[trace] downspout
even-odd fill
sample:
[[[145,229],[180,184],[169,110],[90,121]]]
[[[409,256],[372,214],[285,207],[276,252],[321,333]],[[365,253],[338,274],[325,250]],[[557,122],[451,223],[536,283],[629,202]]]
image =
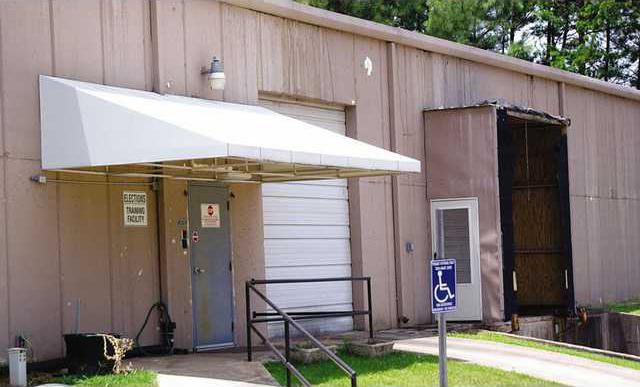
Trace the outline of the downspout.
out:
[[[156,179],[153,180],[152,191],[155,193],[156,227],[157,255],[158,273],[158,281],[159,301],[167,304],[167,298],[164,292],[163,283],[164,278],[162,274],[163,268],[163,262],[161,248],[163,230],[165,226],[161,226],[160,222],[162,222],[163,216],[163,212],[161,209],[161,202],[164,201],[164,196],[161,192],[161,183]]]
[[[392,198],[392,209],[394,248],[396,308],[396,320],[399,327],[411,321],[403,314],[402,257],[402,253],[400,237],[399,214],[399,207],[398,203],[399,195],[398,176],[391,176]],[[400,126],[398,110],[399,99],[397,85],[397,45],[390,41],[387,45],[387,77],[388,83],[390,147],[392,152],[397,152],[397,131]]]

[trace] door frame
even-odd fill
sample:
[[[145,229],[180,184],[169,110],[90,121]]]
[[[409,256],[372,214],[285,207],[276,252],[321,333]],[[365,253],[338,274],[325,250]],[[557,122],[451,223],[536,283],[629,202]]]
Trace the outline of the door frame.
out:
[[[230,193],[231,195],[230,187],[219,183],[213,183],[190,181],[187,187],[187,233],[189,257],[189,268],[191,288],[191,308],[192,316],[193,346],[194,352],[235,347],[237,346],[235,330],[236,303],[234,267],[233,242],[231,232]],[[229,256],[231,268],[229,272],[231,277],[231,312],[232,334],[232,339],[229,343],[224,343],[205,345],[198,345],[197,340],[197,324],[195,296],[196,289],[193,285],[193,276],[194,264],[193,260],[191,234],[192,236],[191,211],[191,187],[196,187],[211,188],[223,190],[227,193],[228,213],[229,226],[227,232],[230,247]]]
[[[469,226],[470,252],[472,256],[471,263],[471,273],[472,285],[477,280],[479,291],[479,321],[483,321],[482,273],[481,266],[481,258],[479,228],[479,222],[478,197],[463,197],[457,198],[430,199],[429,204],[430,208],[431,226],[431,242],[432,254],[437,252],[437,244],[438,230],[435,224],[437,209],[458,209],[463,208],[468,210],[469,220]],[[477,264],[474,269],[473,261],[474,249],[477,256]],[[465,285],[456,281],[458,288]],[[475,317],[474,319],[468,319],[468,321],[476,321]],[[434,259],[431,255],[430,260]]]

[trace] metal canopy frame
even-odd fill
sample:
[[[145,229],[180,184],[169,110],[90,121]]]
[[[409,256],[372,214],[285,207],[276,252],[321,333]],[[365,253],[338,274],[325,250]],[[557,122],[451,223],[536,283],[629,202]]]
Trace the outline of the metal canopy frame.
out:
[[[259,162],[255,160],[231,157],[209,159],[187,160],[181,162],[151,163],[143,163],[100,167],[46,170],[45,173],[58,173],[62,174],[96,176],[115,178],[165,179],[178,180],[211,182],[257,184],[271,182],[277,182],[332,179],[397,174],[384,170],[369,170],[353,168],[343,168],[324,166],[314,166],[292,163]],[[55,182],[54,176],[49,181]]]

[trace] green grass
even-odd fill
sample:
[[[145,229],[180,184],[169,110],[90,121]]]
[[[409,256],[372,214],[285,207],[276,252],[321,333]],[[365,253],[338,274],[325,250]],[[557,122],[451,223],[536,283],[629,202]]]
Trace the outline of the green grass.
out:
[[[52,382],[66,384],[74,386],[102,386],[107,387],[116,386],[147,387],[153,387],[157,386],[156,380],[157,376],[155,372],[138,370],[127,374],[117,375],[100,375],[92,376],[70,375],[62,376],[57,378]]]
[[[619,303],[616,303],[608,305],[607,308],[610,311],[622,313],[628,313],[636,315],[640,315],[640,299],[634,299],[636,300],[631,300]]]
[[[401,352],[395,352],[379,358],[366,358],[349,355],[341,350],[338,355],[358,373],[358,386],[364,387],[381,386],[438,386],[438,358],[434,356],[416,354]],[[559,386],[556,384],[513,372],[509,372],[468,363],[449,360],[448,365],[449,385],[454,386]],[[313,386],[350,386],[350,379],[330,360],[311,364],[295,365]],[[279,362],[271,362],[264,365],[281,385],[286,385],[286,380],[284,368]],[[292,374],[292,380],[297,381]]]
[[[497,342],[543,350],[555,352],[593,360],[633,369],[640,370],[640,362],[614,357],[604,355],[560,346],[556,345],[543,343],[522,339],[487,331],[480,331],[473,333],[453,333],[449,336],[454,337]]]

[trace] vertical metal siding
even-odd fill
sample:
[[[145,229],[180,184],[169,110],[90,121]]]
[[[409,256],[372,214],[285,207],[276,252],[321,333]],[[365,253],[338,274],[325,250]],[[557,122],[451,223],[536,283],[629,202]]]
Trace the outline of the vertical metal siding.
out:
[[[440,199],[474,197],[478,197],[478,208],[480,243],[480,268],[481,272],[483,319],[487,321],[500,321],[503,317],[503,297],[501,293],[502,262],[498,183],[496,111],[492,106],[457,110],[430,111],[425,113],[425,137],[427,185],[427,200]],[[434,219],[430,219],[430,227],[433,226]],[[493,148],[493,152],[486,151]]]

